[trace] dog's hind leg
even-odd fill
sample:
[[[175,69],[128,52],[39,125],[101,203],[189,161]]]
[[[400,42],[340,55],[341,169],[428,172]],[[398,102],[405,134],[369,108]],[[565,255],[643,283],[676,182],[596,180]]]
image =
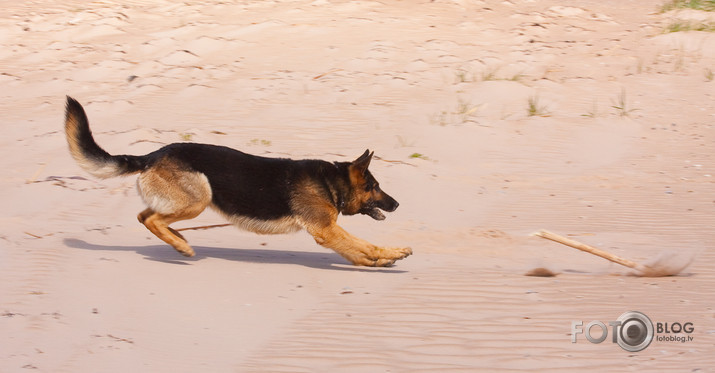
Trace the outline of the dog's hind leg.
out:
[[[180,253],[185,256],[190,257],[196,255],[193,249],[180,234],[167,225],[177,220],[167,216],[157,213],[153,213],[143,221],[143,224],[154,234],[159,238],[173,247]],[[177,219],[181,221],[185,219]]]
[[[148,208],[138,214],[138,220],[143,224],[156,236],[173,247],[184,256],[192,256],[196,253],[180,233],[170,227],[169,224],[177,221],[191,219],[199,215],[211,202],[211,188],[204,174],[182,170],[177,166],[164,161],[153,168],[141,174],[137,183],[139,191]]]
[[[140,223],[145,224],[146,219],[156,213],[152,210],[153,209],[148,208],[139,213],[137,217]],[[173,234],[185,242],[187,242],[187,241],[182,234],[167,225],[167,229]]]

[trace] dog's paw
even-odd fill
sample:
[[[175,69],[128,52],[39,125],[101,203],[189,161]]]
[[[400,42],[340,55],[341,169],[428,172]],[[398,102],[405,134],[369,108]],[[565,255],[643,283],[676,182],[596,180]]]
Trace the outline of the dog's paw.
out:
[[[361,254],[349,257],[345,257],[355,266],[380,267],[388,267],[392,266],[397,259],[389,258],[383,258],[365,254],[361,252]]]
[[[393,266],[396,260],[397,259],[376,259],[372,265],[372,266],[377,267],[389,267]]]
[[[196,254],[192,247],[186,244],[180,244],[176,246],[174,246],[174,247],[177,252],[186,257],[192,257]]]
[[[375,248],[371,254],[372,255],[367,255],[360,260],[356,265],[362,265],[378,267],[391,267],[398,260],[402,259],[412,254],[411,248]]]
[[[398,260],[405,258],[413,253],[411,248],[408,247],[404,248],[379,248],[377,253],[379,258],[385,259],[389,259]]]
[[[398,260],[402,259],[412,254],[412,248],[387,248],[372,246],[367,250],[360,252],[354,252],[349,255],[342,255],[354,265],[359,266],[384,267],[390,267]]]

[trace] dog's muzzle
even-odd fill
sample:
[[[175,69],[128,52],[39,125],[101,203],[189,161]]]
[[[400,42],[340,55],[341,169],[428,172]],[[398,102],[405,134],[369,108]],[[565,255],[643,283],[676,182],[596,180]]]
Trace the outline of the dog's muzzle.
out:
[[[361,213],[368,215],[374,219],[380,221],[386,218],[384,214],[379,210],[383,210],[387,212],[392,212],[396,210],[399,205],[398,202],[388,195],[383,193],[382,199],[373,202],[370,207],[365,208]]]

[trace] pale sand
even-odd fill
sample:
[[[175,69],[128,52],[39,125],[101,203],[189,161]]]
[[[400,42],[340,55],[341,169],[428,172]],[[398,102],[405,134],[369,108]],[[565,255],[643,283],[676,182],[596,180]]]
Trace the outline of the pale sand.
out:
[[[297,1],[217,2],[129,1],[122,5],[111,0],[99,2],[69,1],[0,2],[0,110],[3,127],[0,150],[2,214],[0,218],[0,371],[62,372],[228,372],[261,371],[312,372],[374,372],[535,370],[568,372],[583,368],[617,371],[710,371],[715,364],[715,231],[715,151],[715,83],[707,74],[715,69],[715,33],[660,33],[673,17],[697,19],[713,15],[701,12],[656,13],[660,1],[493,1]],[[85,104],[98,142],[112,153],[141,154],[182,139],[232,146],[255,154],[348,161],[370,147],[380,159],[370,166],[384,188],[402,204],[384,223],[365,217],[341,217],[340,224],[360,237],[385,245],[410,245],[416,254],[387,269],[354,268],[304,234],[260,236],[230,228],[185,232],[198,257],[186,260],[149,233],[134,217],[143,208],[134,188],[134,178],[94,180],[72,162],[61,130],[65,93]],[[582,336],[571,344],[571,321],[611,321],[630,309],[644,312],[655,322],[693,322],[693,341],[686,343],[655,341],[643,352],[629,353],[610,341],[593,345]],[[694,263],[678,277],[646,278],[627,276],[626,269],[567,247],[527,235],[542,227],[642,263],[667,250],[695,256]],[[194,221],[177,224],[177,228],[224,222],[208,212]],[[523,274],[540,266],[559,274],[555,277],[531,277]],[[528,99],[535,98],[542,115],[527,116]]]

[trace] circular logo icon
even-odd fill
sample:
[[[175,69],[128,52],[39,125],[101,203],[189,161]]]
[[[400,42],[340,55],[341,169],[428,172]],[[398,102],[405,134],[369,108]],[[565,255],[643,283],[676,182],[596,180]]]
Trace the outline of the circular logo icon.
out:
[[[622,314],[617,320],[621,322],[617,335],[617,342],[625,351],[636,352],[641,351],[648,347],[653,340],[654,332],[653,324],[649,318],[643,313],[636,311],[630,311]]]

